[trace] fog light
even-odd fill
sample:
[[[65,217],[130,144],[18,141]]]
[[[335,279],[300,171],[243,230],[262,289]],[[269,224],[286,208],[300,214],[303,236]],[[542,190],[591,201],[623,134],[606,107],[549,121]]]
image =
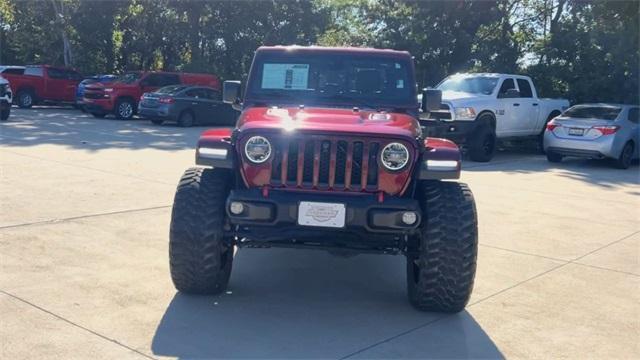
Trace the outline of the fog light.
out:
[[[402,222],[406,224],[407,225],[413,225],[417,220],[417,214],[414,212],[404,212],[402,215]]]
[[[244,210],[244,205],[240,202],[231,202],[230,207],[230,212],[235,215],[241,215]]]

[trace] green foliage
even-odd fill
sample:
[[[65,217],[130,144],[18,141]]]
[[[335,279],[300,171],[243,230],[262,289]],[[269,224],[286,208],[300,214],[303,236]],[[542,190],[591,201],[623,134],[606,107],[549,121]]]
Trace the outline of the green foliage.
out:
[[[288,44],[339,46],[370,46],[406,50],[414,54],[419,87],[435,85],[447,74],[465,71],[514,72],[530,74],[536,81],[542,95],[567,97],[573,102],[596,101],[638,102],[640,45],[639,1],[517,0],[473,1],[469,0],[413,1],[376,0],[254,1],[121,0],[105,1],[75,0],[0,0],[0,64],[44,63],[65,64],[63,33],[70,45],[72,65],[85,73],[108,73],[139,69],[158,69],[215,73],[224,78],[241,78],[247,75],[255,49],[262,45]],[[62,16],[56,15],[54,5],[64,9]]]

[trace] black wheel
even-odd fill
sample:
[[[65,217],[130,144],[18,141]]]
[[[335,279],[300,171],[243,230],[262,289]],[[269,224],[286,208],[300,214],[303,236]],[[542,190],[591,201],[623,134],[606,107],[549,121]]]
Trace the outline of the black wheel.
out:
[[[9,104],[6,108],[1,110],[0,113],[0,119],[1,121],[5,121],[9,119],[10,113],[11,109]]]
[[[627,169],[630,165],[633,157],[634,149],[634,144],[630,141],[625,144],[625,145],[622,150],[620,155],[615,161],[615,166],[620,169]]]
[[[194,122],[194,117],[192,112],[190,111],[185,111],[181,113],[177,122],[179,126],[184,127],[189,127],[193,126]]]
[[[552,163],[559,163],[562,161],[563,157],[562,155],[548,151],[546,154],[547,160]]]
[[[160,119],[151,119],[150,121],[155,125],[162,125],[164,122],[164,120]]]
[[[407,256],[408,297],[413,306],[422,311],[458,312],[464,309],[470,297],[474,283],[478,245],[477,215],[473,195],[465,183],[429,181],[419,184],[419,195],[423,211],[423,218],[419,235],[409,249]]]
[[[126,99],[121,99],[116,102],[115,109],[115,114],[117,119],[128,120],[132,118],[134,114],[135,110],[135,105],[132,100]]]
[[[170,229],[170,242],[169,251],[171,276],[176,289],[182,292],[197,294],[216,294],[225,290],[228,283],[233,261],[233,248],[224,237],[223,225],[225,218],[225,203],[229,191],[230,175],[228,171],[217,169],[189,168],[183,175],[178,186],[174,200]]]
[[[104,118],[106,115],[106,113],[95,113],[93,112],[91,113],[93,117],[98,118]]]
[[[493,158],[496,148],[496,141],[497,141],[495,132],[489,124],[483,124],[475,131],[470,140],[468,145],[469,153],[471,160],[478,162],[488,162]]]
[[[17,93],[16,99],[17,97],[17,105],[21,108],[31,108],[33,105],[34,101],[34,97],[32,92],[28,90],[22,90]]]

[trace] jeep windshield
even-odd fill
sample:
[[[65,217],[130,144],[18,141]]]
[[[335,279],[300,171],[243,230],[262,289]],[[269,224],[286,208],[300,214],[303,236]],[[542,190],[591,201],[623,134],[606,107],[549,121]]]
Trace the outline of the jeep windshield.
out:
[[[289,105],[355,107],[371,109],[416,109],[417,105],[413,72],[410,60],[366,54],[358,55],[334,53],[328,54],[310,53],[306,54],[262,54],[257,56],[252,66],[252,70],[245,98],[245,103],[261,103],[269,105]]]
[[[453,76],[446,79],[437,86],[437,89],[444,91],[450,91],[463,92],[477,94],[491,95],[497,85],[498,81],[497,77],[477,76],[473,77]]]

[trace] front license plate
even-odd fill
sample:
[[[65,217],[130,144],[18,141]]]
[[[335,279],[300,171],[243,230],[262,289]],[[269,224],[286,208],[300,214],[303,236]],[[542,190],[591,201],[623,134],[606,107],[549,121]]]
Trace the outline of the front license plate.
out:
[[[345,226],[346,208],[344,204],[334,203],[308,202],[300,202],[298,214],[298,224],[305,226],[331,227],[336,228],[341,228]]]
[[[569,132],[568,133],[569,135],[578,136],[583,136],[584,134],[584,129],[578,128],[569,128]]]

